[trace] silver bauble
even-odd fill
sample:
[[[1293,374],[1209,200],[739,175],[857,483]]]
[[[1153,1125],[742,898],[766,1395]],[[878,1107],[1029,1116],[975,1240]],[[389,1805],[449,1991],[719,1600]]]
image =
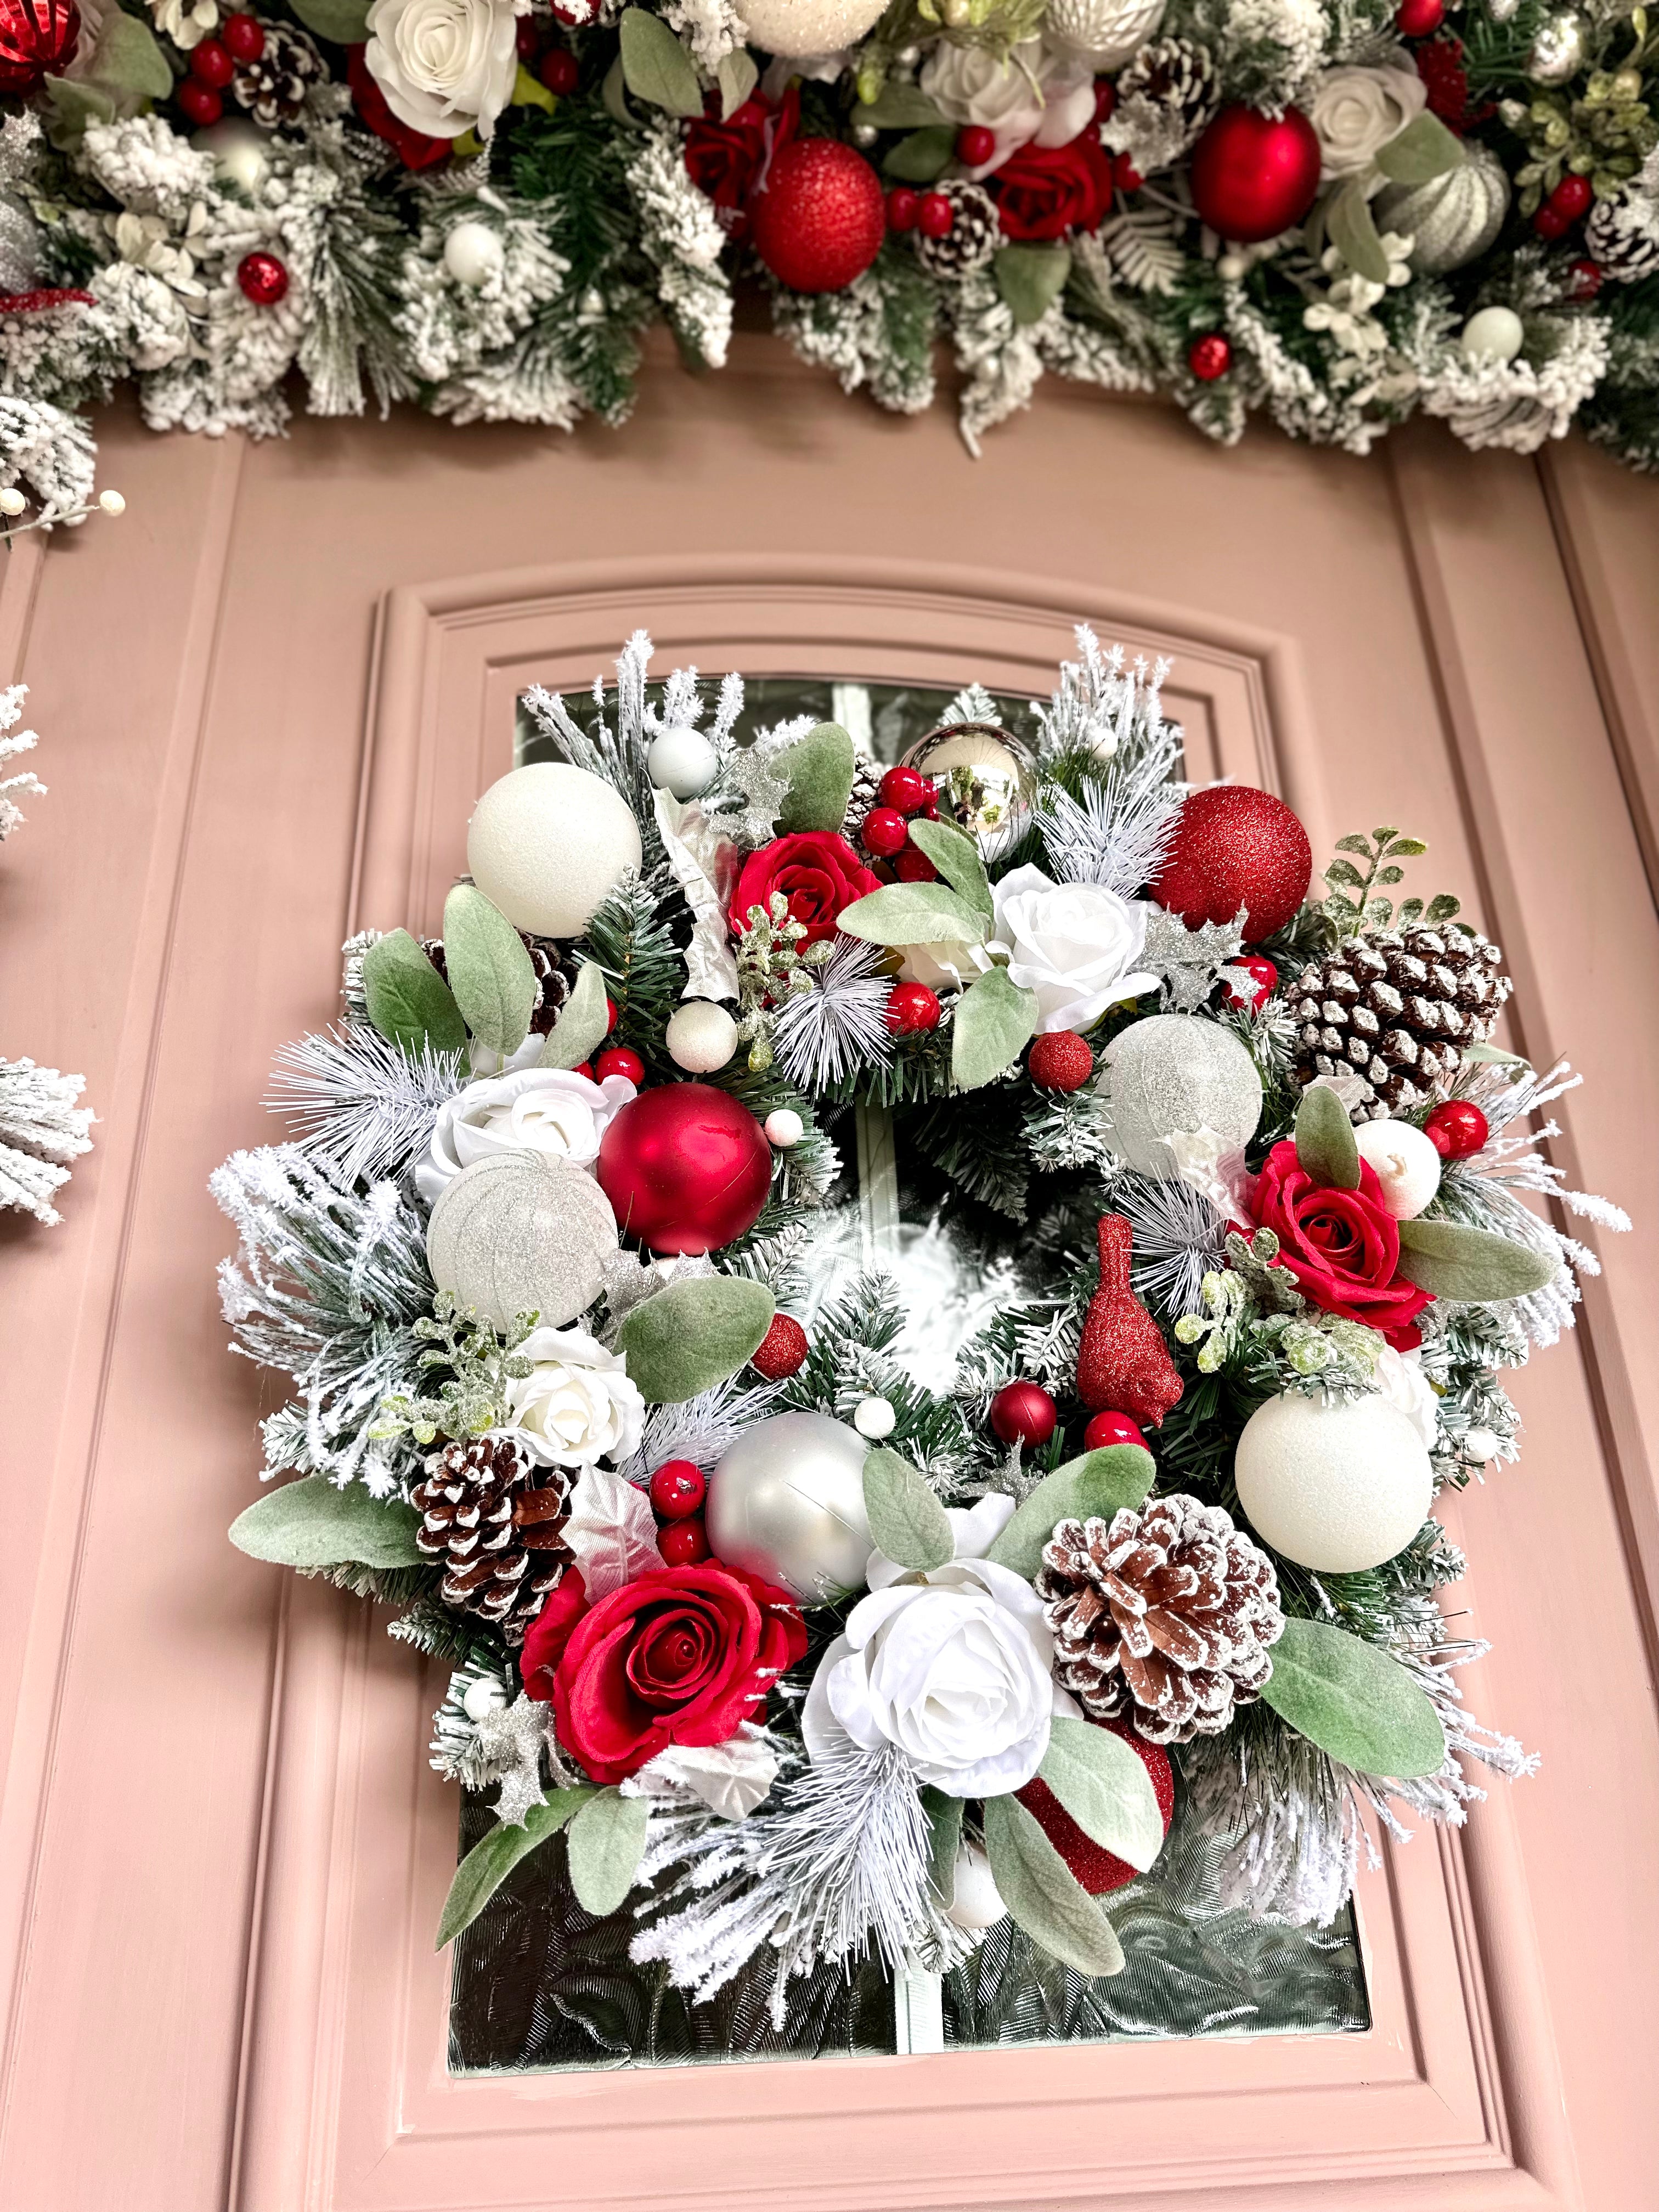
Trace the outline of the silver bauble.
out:
[[[1134,1022],[1111,1041],[1103,1056],[1099,1081],[1114,1147],[1139,1174],[1168,1178],[1176,1172],[1177,1160],[1165,1138],[1207,1127],[1220,1139],[1220,1155],[1243,1149],[1259,1123],[1264,1098],[1260,1075],[1247,1048],[1233,1032],[1218,1022],[1191,1015],[1156,1015]]]
[[[863,1498],[863,1469],[870,1445],[849,1426],[817,1412],[797,1411],[772,1417],[745,1431],[722,1456],[709,1478],[704,1522],[714,1557],[782,1587],[805,1604],[828,1604],[863,1586],[872,1544]]]
[[[561,1328],[583,1312],[599,1293],[605,1259],[617,1249],[617,1229],[609,1202],[592,1175],[569,1161],[541,1152],[515,1152],[487,1157],[462,1170],[444,1188],[433,1207],[425,1243],[434,1283],[503,1330],[523,1311],[536,1310],[544,1326]]]
[[[1498,158],[1484,147],[1470,140],[1458,166],[1420,185],[1385,184],[1371,204],[1378,228],[1412,237],[1410,267],[1416,272],[1431,275],[1443,274],[1468,264],[1486,251],[1500,233],[1511,197],[1508,176]]]
[[[1547,20],[1537,33],[1525,66],[1526,75],[1536,82],[1553,85],[1566,82],[1587,65],[1589,28],[1583,15],[1569,10]]]
[[[902,763],[917,769],[928,778],[939,797],[939,815],[975,837],[985,858],[994,858],[1012,849],[1029,825],[1037,766],[1035,754],[1024,742],[994,723],[969,721],[945,725],[935,729],[903,755]]]
[[[1152,39],[1162,21],[1166,0],[1049,0],[1042,27],[1046,41],[1088,62],[1097,71],[1120,68]]]

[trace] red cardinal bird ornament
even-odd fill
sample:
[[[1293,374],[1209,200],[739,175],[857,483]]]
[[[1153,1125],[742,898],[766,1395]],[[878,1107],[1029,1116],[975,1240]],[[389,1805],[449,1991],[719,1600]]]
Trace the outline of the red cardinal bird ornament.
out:
[[[1101,1285],[1091,1300],[1082,1330],[1078,1364],[1078,1395],[1091,1410],[1111,1409],[1127,1414],[1145,1426],[1158,1427],[1182,1395],[1183,1384],[1173,1364],[1158,1325],[1130,1288],[1131,1224],[1121,1215],[1107,1214],[1097,1224]]]

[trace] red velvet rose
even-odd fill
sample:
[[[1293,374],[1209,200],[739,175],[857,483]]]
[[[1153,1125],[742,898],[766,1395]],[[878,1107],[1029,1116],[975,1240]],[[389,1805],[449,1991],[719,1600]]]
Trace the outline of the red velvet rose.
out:
[[[750,908],[757,905],[769,911],[769,900],[775,890],[785,894],[792,917],[806,926],[805,945],[834,936],[837,915],[848,905],[880,888],[878,878],[860,862],[850,844],[836,832],[808,832],[783,836],[747,858],[732,896],[728,918],[734,934],[746,932]]]
[[[362,43],[347,48],[348,79],[359,118],[370,131],[394,148],[406,169],[417,171],[430,167],[453,153],[453,140],[430,137],[408,126],[394,115],[381,89],[367,67]]]
[[[610,1785],[636,1771],[670,1745],[708,1746],[727,1741],[759,1709],[776,1677],[805,1655],[808,1637],[799,1609],[787,1593],[741,1570],[712,1561],[705,1565],[648,1571],[590,1607],[580,1572],[568,1571],[526,1637],[520,1667],[528,1694],[554,1705],[559,1740],[597,1783]]]
[[[1400,1243],[1397,1223],[1386,1209],[1376,1170],[1362,1160],[1358,1188],[1347,1191],[1316,1184],[1299,1164],[1293,1140],[1285,1139],[1272,1147],[1251,1197],[1251,1209],[1256,1223],[1273,1231],[1280,1243],[1279,1257],[1310,1302],[1328,1312],[1376,1328],[1397,1351],[1417,1346],[1421,1333],[1412,1324],[1431,1297],[1397,1273]]]
[[[1068,143],[1056,148],[1042,148],[1033,143],[1018,149],[986,182],[997,198],[1001,230],[1008,239],[1018,241],[1056,240],[1073,228],[1094,232],[1113,204],[1112,167],[1092,125]]]
[[[684,149],[685,167],[694,184],[712,201],[723,227],[734,238],[741,238],[748,229],[748,216],[744,205],[764,160],[766,125],[776,111],[764,100],[751,94],[724,121],[714,115],[691,122],[687,131]]]

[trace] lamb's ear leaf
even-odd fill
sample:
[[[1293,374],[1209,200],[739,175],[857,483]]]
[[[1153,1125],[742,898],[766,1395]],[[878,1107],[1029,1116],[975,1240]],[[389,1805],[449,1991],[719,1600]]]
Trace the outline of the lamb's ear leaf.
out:
[[[952,1533],[944,1506],[918,1470],[892,1449],[878,1447],[867,1455],[863,1469],[863,1494],[872,1541],[886,1557],[907,1570],[928,1570],[951,1560],[954,1549]]]
[[[717,65],[716,80],[720,93],[723,120],[727,120],[752,93],[758,80],[758,67],[746,49],[739,47],[725,55]]]
[[[1030,1581],[1042,1564],[1042,1553],[1057,1523],[1063,1519],[1097,1517],[1108,1520],[1121,1508],[1139,1508],[1149,1493],[1157,1471],[1152,1454],[1136,1444],[1116,1444],[1090,1451],[1048,1475],[1018,1509],[987,1553],[988,1559]]]
[[[572,1887],[583,1909],[599,1919],[617,1911],[629,1893],[643,1851],[650,1801],[607,1788],[579,1808],[570,1827],[567,1857]]]
[[[474,1039],[504,1057],[514,1052],[526,1038],[537,1000],[538,984],[533,965],[519,933],[495,906],[471,884],[453,885],[445,901],[443,933],[446,967],[451,991]]]
[[[520,1861],[554,1836],[597,1792],[590,1786],[579,1786],[552,1792],[544,1804],[530,1808],[521,1826],[501,1822],[489,1831],[460,1863],[450,1887],[441,1917],[435,1948],[441,1950],[470,1924]]]
[[[882,945],[901,945],[958,942],[975,945],[982,943],[988,933],[984,915],[943,884],[895,883],[849,903],[837,916],[838,926],[845,933]]]
[[[1369,282],[1386,285],[1389,267],[1370,210],[1363,178],[1353,178],[1338,190],[1328,205],[1327,220],[1329,238],[1351,267]]]
[[[703,112],[703,97],[696,70],[684,46],[665,21],[638,6],[625,9],[619,23],[620,57],[628,89],[641,99],[681,118],[700,118]]]
[[[1376,152],[1376,165],[1391,181],[1411,185],[1426,183],[1460,167],[1467,157],[1464,144],[1438,117],[1425,110]]]
[[[994,275],[1000,295],[1016,325],[1026,326],[1040,320],[1065,288],[1073,264],[1070,249],[1063,246],[1016,244],[999,247],[993,258]]]
[[[1083,1889],[1030,1812],[1012,1796],[988,1798],[982,1808],[986,1846],[996,1886],[1012,1917],[1045,1951],[1088,1977],[1107,1977],[1122,1971],[1124,1956],[1115,1932],[1097,1901]]]
[[[957,1000],[952,1029],[951,1079],[959,1090],[980,1089],[1010,1066],[1036,1032],[1040,1010],[1036,993],[1013,984],[1006,969],[998,965],[981,975]]]
[[[608,1015],[604,977],[596,963],[584,960],[570,993],[538,1059],[538,1066],[565,1070],[574,1069],[588,1060],[608,1032]]]
[[[1303,1092],[1295,1119],[1295,1145],[1298,1164],[1316,1182],[1325,1187],[1350,1190],[1359,1188],[1360,1159],[1349,1115],[1334,1090],[1326,1084],[1314,1084]]]
[[[1437,1775],[1445,1760],[1444,1733],[1432,1702],[1404,1668],[1385,1652],[1328,1623],[1291,1617],[1272,1651],[1273,1671],[1261,1697],[1287,1724],[1335,1760],[1360,1772],[1403,1781]]]
[[[994,899],[983,860],[976,842],[951,823],[917,818],[909,824],[910,840],[956,891],[963,896],[982,918],[988,929],[994,915]]]
[[[1400,1223],[1399,1273],[1436,1297],[1458,1302],[1491,1302],[1516,1297],[1542,1289],[1557,1278],[1559,1265],[1549,1256],[1501,1236],[1450,1221],[1420,1218]]]
[[[252,1558],[308,1572],[350,1563],[386,1569],[421,1564],[423,1557],[414,1539],[422,1520],[415,1509],[395,1498],[375,1498],[361,1482],[339,1487],[322,1476],[312,1474],[268,1491],[235,1518],[228,1530],[231,1543]]]
[[[777,820],[781,832],[838,831],[847,812],[855,775],[855,752],[851,736],[836,723],[823,722],[782,751],[776,764],[788,779],[788,793]]]
[[[1064,1808],[1094,1842],[1143,1873],[1150,1868],[1164,1846],[1164,1826],[1152,1780],[1145,1764],[1128,1744],[1108,1729],[1085,1720],[1057,1717],[1051,1721],[1050,1742],[1038,1773]]]
[[[954,1902],[956,1860],[959,1850],[964,1809],[963,1802],[928,1784],[921,1791],[922,1804],[930,1821],[930,1881],[942,1905],[946,1910]]]
[[[623,1321],[616,1340],[626,1359],[628,1372],[649,1404],[679,1403],[712,1388],[743,1366],[762,1343],[775,1317],[775,1302],[771,1289],[750,1279],[715,1274],[675,1282],[633,1307]]]
[[[453,995],[422,947],[406,930],[397,929],[380,938],[364,952],[362,967],[362,988],[370,1022],[383,1036],[416,1054],[429,1042],[434,1051],[461,1052],[467,1047],[467,1030]]]

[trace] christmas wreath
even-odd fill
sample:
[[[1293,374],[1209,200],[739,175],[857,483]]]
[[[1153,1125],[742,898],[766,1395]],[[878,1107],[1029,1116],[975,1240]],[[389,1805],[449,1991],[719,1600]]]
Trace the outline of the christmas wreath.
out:
[[[270,1490],[234,1526],[240,1548],[397,1607],[391,1633],[452,1664],[432,1763],[494,1809],[455,1876],[440,1936],[453,1938],[532,1851],[591,1916],[624,1916],[630,1954],[701,2001],[759,1960],[780,2011],[792,1976],[864,1960],[949,1970],[1006,1915],[1050,1958],[1091,1978],[1122,1963],[1107,1897],[1153,1866],[1178,1796],[1222,1856],[1224,1902],[1267,1920],[1326,1923],[1342,1907],[1375,1821],[1464,1819],[1470,1759],[1518,1773],[1524,1755],[1464,1712],[1453,1674],[1478,1649],[1445,1626],[1437,1593],[1462,1571],[1432,1506],[1516,1446],[1502,1374],[1570,1324],[1588,1252],[1523,1201],[1528,1193],[1620,1228],[1617,1209],[1563,1188],[1531,1119],[1566,1086],[1490,1042],[1510,988],[1497,948],[1444,897],[1391,896],[1421,843],[1387,826],[1342,839],[1316,899],[1304,826],[1267,792],[1186,786],[1153,670],[1078,633],[1080,656],[1019,734],[971,687],[940,726],[884,772],[835,724],[794,720],[737,743],[744,686],[727,676],[710,716],[692,671],[648,688],[643,633],[581,717],[540,689],[525,704],[557,757],[517,767],[483,793],[437,939],[368,930],[347,945],[343,1018],[279,1055],[276,1099],[292,1141],[231,1158],[213,1185],[242,1243],[221,1279],[236,1350],[292,1377],[298,1394],[263,1425]],[[949,1371],[918,1375],[898,1357],[899,1291],[878,1265],[812,1302],[848,1200],[836,1146],[860,1115],[884,1115],[938,1176],[942,1212],[1024,1223],[993,1311]]]
[[[1579,12],[1553,0],[301,0],[232,11],[219,0],[0,0],[0,489],[27,482],[47,517],[71,514],[93,491],[86,409],[131,378],[152,428],[278,432],[291,370],[325,416],[411,399],[457,422],[622,421],[630,407],[640,332],[665,319],[688,361],[715,368],[726,357],[736,281],[768,288],[776,328],[805,358],[905,413],[932,403],[939,345],[954,349],[967,442],[1025,404],[1046,370],[1116,391],[1166,391],[1206,434],[1231,442],[1259,410],[1291,434],[1358,453],[1415,410],[1443,418],[1467,445],[1530,451],[1574,422],[1640,466],[1659,459],[1659,122],[1651,109],[1659,40],[1629,0]]]

